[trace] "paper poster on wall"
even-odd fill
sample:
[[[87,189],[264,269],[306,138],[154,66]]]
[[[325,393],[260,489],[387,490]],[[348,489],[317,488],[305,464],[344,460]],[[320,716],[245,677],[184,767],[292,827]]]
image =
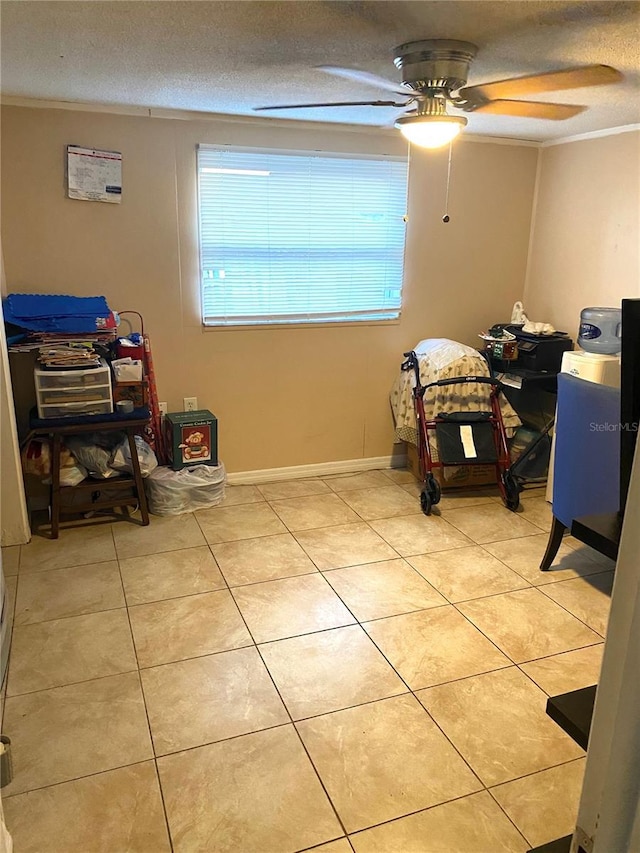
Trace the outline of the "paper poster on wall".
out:
[[[72,145],[67,145],[67,152],[68,194],[69,198],[112,203],[120,203],[122,196],[122,156],[120,152],[96,150]]]

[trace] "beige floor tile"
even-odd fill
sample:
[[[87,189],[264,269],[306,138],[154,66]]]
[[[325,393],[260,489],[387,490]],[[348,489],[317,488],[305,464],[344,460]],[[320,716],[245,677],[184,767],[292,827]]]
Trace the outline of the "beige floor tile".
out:
[[[6,821],[17,853],[97,853],[169,853],[170,847],[154,762],[148,761],[12,797],[3,801]]]
[[[420,511],[419,503],[399,486],[390,484],[385,487],[379,487],[349,491],[342,494],[343,499],[363,520],[369,520],[409,515]]]
[[[588,546],[570,535],[566,535],[563,540],[563,543],[573,550],[578,551],[586,555],[595,562],[602,566],[602,570],[614,571],[616,567],[616,561]]]
[[[460,611],[516,663],[527,661],[579,648],[599,642],[599,636],[560,607],[552,602],[537,589],[530,588],[458,604]]]
[[[442,491],[441,498],[436,508],[441,511],[454,509],[465,508],[473,506],[491,505],[495,502],[496,498],[493,494],[493,489],[480,489],[476,490],[470,489],[451,489]]]
[[[416,480],[412,472],[405,468],[391,468],[387,469],[381,469],[381,473],[390,479],[394,483],[401,485],[414,483]]]
[[[227,485],[225,489],[225,496],[220,506],[223,507],[255,503],[266,500],[257,487],[253,485]]]
[[[124,607],[125,603],[117,561],[94,564],[82,566],[36,573],[24,574],[20,579],[15,618],[15,625],[24,625],[32,623]]]
[[[58,540],[53,540],[39,536],[34,536],[28,545],[21,546],[20,565],[21,572],[38,571],[111,561],[116,559],[116,555],[111,523],[95,525],[61,530]]]
[[[409,557],[408,562],[452,603],[505,592],[527,587],[528,583],[519,575],[508,568],[480,546],[471,546],[448,551]]]
[[[352,835],[350,839],[356,853],[525,853],[530,847],[488,793],[482,792]]]
[[[11,737],[14,760],[14,779],[3,791],[3,798],[29,790],[112,769],[125,763],[137,763],[153,757],[152,748],[138,673],[132,672],[6,699],[5,726]]]
[[[543,534],[484,545],[486,550],[533,584],[537,586],[558,581],[601,572],[602,568],[592,557],[591,549],[584,546],[577,548],[570,547],[566,540],[561,544],[553,564],[548,571],[540,571],[540,565],[548,543],[548,534]]]
[[[176,853],[190,853],[197,850],[212,853],[259,853],[290,853],[343,836],[343,832],[292,725],[288,725],[160,758],[158,765],[171,834]]]
[[[472,545],[471,541],[464,535],[442,518],[434,515],[427,517],[423,514],[419,514],[402,517],[377,520],[370,522],[372,528],[403,557],[452,549]]]
[[[328,485],[331,490],[339,493],[356,489],[361,489],[381,487],[389,485],[388,478],[382,471],[375,470],[358,473],[347,473],[323,478],[324,482]]]
[[[553,696],[592,685],[597,684],[599,680],[604,644],[599,644],[526,663],[520,665],[521,669],[542,689],[550,696]]]
[[[229,592],[224,590],[140,605],[129,608],[129,614],[140,667],[148,667],[251,645],[252,640]]]
[[[327,494],[291,498],[272,502],[271,506],[276,513],[289,530],[296,531],[340,525],[360,521],[359,517],[338,495],[331,493]]]
[[[486,786],[495,785],[581,757],[584,753],[545,712],[547,696],[517,668],[513,667],[430,688],[417,694],[419,699]]]
[[[151,516],[150,525],[145,527],[132,523],[123,522],[113,525],[114,536],[118,558],[123,559],[206,545],[204,537],[192,513],[190,513],[178,516],[164,517]]]
[[[539,533],[540,529],[526,520],[521,513],[515,513],[511,512],[501,505],[492,502],[485,505],[449,510],[442,510],[442,517],[476,543],[481,544],[527,536]]]
[[[103,612],[44,622],[15,628],[13,633],[7,692],[9,696],[45,689],[138,669],[126,609],[122,609]]]
[[[275,689],[264,664],[255,648],[246,648],[142,670],[141,677],[155,751],[159,755],[184,749],[287,723],[289,717]]]
[[[316,567],[292,535],[288,533],[241,541],[213,545],[212,550],[228,584],[232,587],[242,585],[317,572]]]
[[[300,722],[297,727],[323,783],[347,831],[352,832],[479,790],[482,786],[418,702],[412,695],[407,695],[379,701]]]
[[[515,780],[491,789],[491,793],[532,846],[536,847],[564,836],[572,834],[575,827],[584,772],[585,759],[575,761]]]
[[[350,626],[278,641],[261,646],[260,651],[286,705],[294,719],[300,719],[407,692],[407,688],[386,661],[360,626]]]
[[[7,616],[13,624],[18,582],[18,576],[10,576],[5,578],[6,599],[5,612]]]
[[[327,571],[325,575],[326,579],[354,614],[359,621],[371,620],[429,608],[445,604],[446,600],[426,581],[401,558],[382,562]]]
[[[414,690],[509,666],[511,662],[452,606],[448,606],[402,615],[367,623],[363,627],[410,688]]]
[[[311,853],[353,853],[353,849],[346,838],[342,838],[322,845],[306,849]]]
[[[402,483],[401,488],[405,491],[411,496],[419,501],[420,495],[423,488],[423,482],[418,480],[414,479],[410,482]]]
[[[20,555],[20,545],[14,546],[2,547],[1,551],[2,559],[2,570],[6,578],[7,577],[14,576],[18,574]]]
[[[522,489],[520,495],[521,499],[526,499],[536,497],[546,497],[547,483],[535,486],[534,485],[528,486],[525,485]],[[499,500],[502,498],[496,498]]]
[[[120,560],[120,569],[127,601],[130,606],[143,603],[217,590],[227,586],[209,547],[205,546],[184,549],[158,554]]]
[[[257,487],[266,500],[271,501],[322,494],[330,493],[331,491],[327,485],[321,479],[302,479],[298,480],[288,480],[271,483],[261,484]]]
[[[357,621],[319,572],[315,573],[234,588],[233,595],[252,635],[255,642],[260,643],[352,624]]]
[[[557,584],[547,585],[541,591],[599,634],[604,637],[606,632],[611,602],[611,594],[614,578],[613,572],[607,572],[583,578],[564,581]]]
[[[320,571],[397,558],[397,554],[369,525],[362,522],[355,524],[342,525],[334,527],[300,532],[296,534],[296,538]]]
[[[528,497],[525,493],[521,497],[522,516],[528,521],[547,532],[551,530],[553,517],[551,507],[544,496]]]
[[[263,537],[287,532],[286,528],[267,503],[262,503],[243,506],[221,507],[198,511],[196,516],[208,543],[213,544]]]

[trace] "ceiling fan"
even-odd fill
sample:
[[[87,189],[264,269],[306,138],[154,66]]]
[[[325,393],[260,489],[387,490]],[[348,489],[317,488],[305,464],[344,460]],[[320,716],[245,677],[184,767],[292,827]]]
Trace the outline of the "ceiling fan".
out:
[[[567,119],[585,110],[585,106],[569,104],[516,100],[521,96],[614,83],[621,80],[623,75],[613,67],[596,64],[526,76],[470,86],[466,86],[469,68],[478,51],[476,45],[465,41],[436,39],[411,42],[398,46],[394,52],[394,63],[402,72],[402,83],[396,83],[365,71],[332,66],[318,66],[319,70],[360,83],[364,83],[390,92],[405,99],[301,104],[255,107],[255,111],[344,106],[412,107],[396,120],[395,125],[412,143],[429,148],[437,148],[451,141],[467,123],[466,117],[447,114],[447,106],[466,112],[554,120]]]

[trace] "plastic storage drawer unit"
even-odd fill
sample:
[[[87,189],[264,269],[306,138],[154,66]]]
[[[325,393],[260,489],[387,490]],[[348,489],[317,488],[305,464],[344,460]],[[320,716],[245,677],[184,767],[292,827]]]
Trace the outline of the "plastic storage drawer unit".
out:
[[[113,412],[113,406],[110,368],[103,359],[99,367],[89,369],[52,371],[40,368],[35,368],[34,375],[37,401],[38,417],[45,419],[100,414],[108,414]]]

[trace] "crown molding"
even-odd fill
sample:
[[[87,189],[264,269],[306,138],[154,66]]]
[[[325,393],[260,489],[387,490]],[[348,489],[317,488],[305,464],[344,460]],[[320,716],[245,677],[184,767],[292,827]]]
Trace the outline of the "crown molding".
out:
[[[271,127],[310,129],[317,130],[319,125],[337,131],[351,133],[375,132],[381,136],[397,139],[397,131],[393,128],[368,125],[357,125],[332,122],[314,122],[291,119],[280,119],[175,109],[68,101],[46,100],[7,95],[2,95],[0,99],[1,106],[24,107],[34,109],[51,109],[154,118],[186,121],[219,122],[254,125],[267,123]],[[460,137],[459,141],[465,143],[495,144],[513,146],[540,147],[540,142],[533,140],[466,133]]]
[[[612,128],[607,128],[546,141],[541,144],[541,148],[545,148],[580,141],[611,136],[640,130],[640,123],[626,125]]]

